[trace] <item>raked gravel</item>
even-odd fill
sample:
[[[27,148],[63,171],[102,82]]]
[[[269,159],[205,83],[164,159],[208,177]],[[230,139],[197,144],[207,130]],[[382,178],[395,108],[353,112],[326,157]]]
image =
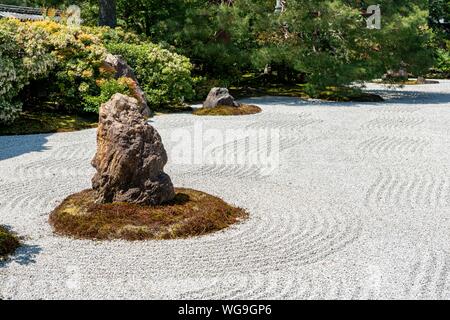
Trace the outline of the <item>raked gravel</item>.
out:
[[[176,185],[207,191],[249,211],[251,218],[223,231],[201,237],[182,240],[134,242],[76,240],[54,235],[47,221],[49,212],[68,195],[89,187],[93,171],[89,163],[96,149],[95,130],[66,133],[10,137],[0,137],[0,222],[25,237],[24,244],[9,261],[0,263],[0,299],[166,299],[193,298],[222,299],[309,299],[450,298],[450,80],[437,83],[393,90],[377,85],[369,85],[368,90],[380,93],[387,99],[385,103],[330,103],[275,97],[252,98],[246,101],[262,107],[263,112],[253,116],[204,118],[185,114],[156,116],[151,122],[160,132],[171,159],[166,168]],[[263,172],[258,165],[220,164],[213,165],[183,164],[173,156],[183,140],[174,139],[192,134],[201,121],[202,129],[255,129],[274,128],[280,131],[280,164],[271,172]],[[226,152],[246,155],[276,150],[269,144],[266,149],[238,141],[235,149],[227,148]]]

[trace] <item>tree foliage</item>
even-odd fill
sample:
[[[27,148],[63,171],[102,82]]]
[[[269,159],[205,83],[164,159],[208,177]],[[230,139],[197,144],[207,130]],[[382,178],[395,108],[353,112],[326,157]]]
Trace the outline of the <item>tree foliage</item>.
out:
[[[191,58],[199,73],[230,82],[236,81],[243,72],[261,73],[267,65],[278,75],[279,80],[290,81],[305,79],[313,86],[339,85],[380,76],[390,69],[405,68],[414,75],[420,75],[426,72],[433,60],[430,45],[431,33],[427,25],[428,11],[428,2],[424,0],[405,1],[401,0],[358,1],[346,0],[286,0],[286,11],[280,14],[274,12],[275,0],[202,1],[198,0],[136,1],[117,1],[119,21],[125,27],[147,35],[155,41],[167,46],[173,46],[175,50]],[[382,9],[382,30],[368,30],[361,12],[371,4],[380,4]]]
[[[197,74],[220,80],[226,84],[237,82],[244,73],[262,74],[264,70],[271,70],[278,80],[286,82],[307,81],[312,89],[328,86],[338,86],[379,77],[389,70],[405,69],[415,76],[424,75],[433,63],[436,51],[433,42],[432,30],[429,26],[429,18],[445,15],[449,0],[286,0],[284,12],[275,12],[275,0],[116,0],[117,22],[119,26],[150,38],[155,42],[190,58]],[[367,29],[365,18],[362,14],[371,4],[380,4],[382,13],[382,29]],[[98,0],[85,0],[79,2],[85,24],[96,24],[98,19]],[[43,5],[64,6],[68,1],[48,0],[31,0],[25,2]]]

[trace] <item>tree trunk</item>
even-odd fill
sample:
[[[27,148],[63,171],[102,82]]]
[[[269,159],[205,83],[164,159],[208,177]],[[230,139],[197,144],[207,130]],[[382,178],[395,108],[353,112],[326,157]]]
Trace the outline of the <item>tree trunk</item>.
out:
[[[116,0],[99,0],[99,25],[102,26],[108,26],[112,28],[116,27],[117,20],[116,15]]]

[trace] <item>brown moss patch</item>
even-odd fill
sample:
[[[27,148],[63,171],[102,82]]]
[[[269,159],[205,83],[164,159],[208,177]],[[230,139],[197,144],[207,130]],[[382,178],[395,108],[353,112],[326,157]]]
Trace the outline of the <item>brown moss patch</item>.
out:
[[[212,108],[199,108],[194,110],[193,114],[201,116],[227,116],[244,115],[248,115],[260,113],[262,111],[260,107],[253,105],[242,104],[238,107],[226,106],[219,106]]]
[[[99,204],[94,203],[94,190],[86,190],[68,197],[50,214],[49,221],[57,234],[75,237],[75,238],[105,240],[112,239],[138,240],[155,239],[166,239],[183,238],[202,235],[223,229],[246,218],[247,214],[245,210],[231,206],[218,198],[200,191],[189,189],[177,188],[175,200],[164,205],[156,206],[143,206],[125,203]]]
[[[0,227],[0,259],[5,257],[10,254],[14,252],[20,245],[19,239],[5,228],[1,226]]]

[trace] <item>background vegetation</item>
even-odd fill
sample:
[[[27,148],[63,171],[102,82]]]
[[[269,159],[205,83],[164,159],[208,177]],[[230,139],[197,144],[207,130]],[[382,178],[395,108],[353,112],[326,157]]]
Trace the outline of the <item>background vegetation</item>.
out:
[[[176,106],[186,100],[202,99],[213,85],[242,87],[276,84],[286,86],[302,84],[301,88],[310,96],[320,97],[324,91],[381,77],[388,71],[406,70],[412,77],[431,75],[448,78],[450,70],[450,42],[448,26],[450,19],[450,0],[286,0],[286,11],[275,12],[275,0],[127,0],[83,0],[76,3],[82,8],[83,29],[74,29],[53,22],[23,23],[0,20],[0,65],[4,71],[0,75],[0,121],[10,122],[16,118],[23,104],[25,110],[40,108],[77,113],[94,110],[115,91],[126,93],[130,90],[125,79],[114,79],[100,64],[107,51],[123,55],[134,69],[152,107]],[[63,0],[3,0],[2,3],[65,9],[72,2]],[[380,4],[382,9],[382,29],[367,29],[364,15],[365,9],[372,4]],[[108,17],[99,14],[106,1],[116,10]],[[118,25],[115,29],[96,26],[101,24]]]
[[[0,75],[0,122],[9,123],[15,120],[21,111],[52,111],[67,113],[97,112],[100,104],[107,101],[115,92],[132,95],[134,82],[127,78],[114,79],[114,71],[107,68],[103,62],[109,50],[114,53],[120,53],[127,57],[136,69],[138,77],[141,81],[151,107],[180,102],[185,96],[189,98],[193,95],[191,71],[192,67],[188,59],[144,40],[132,33],[126,32],[119,28],[115,29],[92,27],[75,28],[51,21],[25,22],[4,18],[0,22],[0,64],[2,71]],[[125,40],[128,44],[121,44]]]

